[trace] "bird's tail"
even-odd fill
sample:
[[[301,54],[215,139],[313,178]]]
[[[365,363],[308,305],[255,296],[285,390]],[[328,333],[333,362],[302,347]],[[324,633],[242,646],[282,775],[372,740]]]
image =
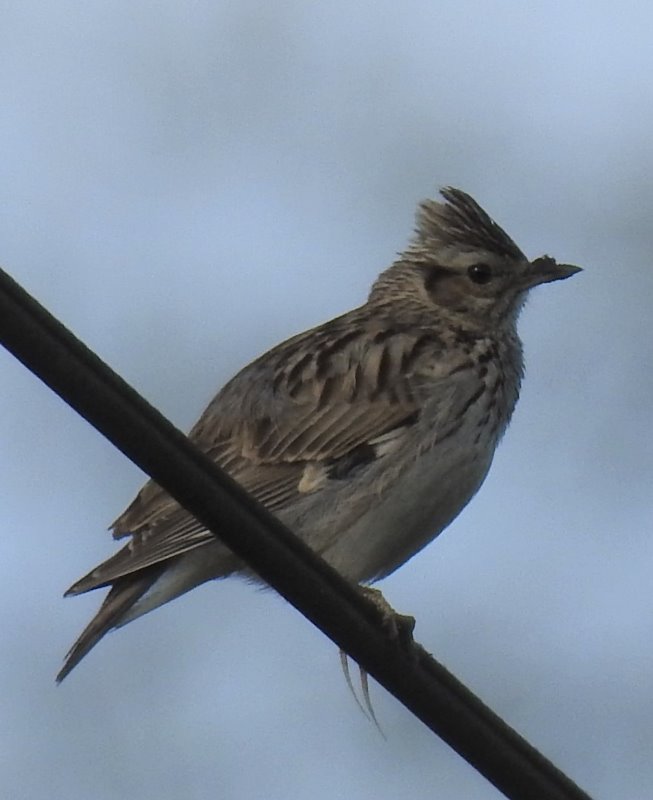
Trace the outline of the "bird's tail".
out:
[[[132,574],[116,579],[97,613],[80,635],[66,655],[64,665],[56,677],[57,684],[61,682],[82,659],[100,640],[109,630],[120,625],[125,619],[129,611],[156,581],[162,571],[162,565],[152,565],[151,567],[141,570],[138,575]]]

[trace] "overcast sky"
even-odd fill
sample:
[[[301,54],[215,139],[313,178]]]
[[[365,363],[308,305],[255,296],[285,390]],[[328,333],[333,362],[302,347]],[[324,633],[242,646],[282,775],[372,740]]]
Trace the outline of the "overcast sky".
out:
[[[392,2],[56,2],[9,0],[0,4],[0,264],[182,429],[189,427],[215,391],[242,365],[279,340],[361,303],[374,276],[389,264],[411,234],[415,204],[449,183],[471,192],[530,256],[549,254],[586,267],[581,276],[534,291],[520,321],[528,369],[518,410],[482,491],[442,537],[380,585],[391,604],[417,618],[416,639],[596,798],[650,799],[653,780],[652,394],[653,208],[653,14],[648,3]],[[235,580],[208,585],[107,637],[59,688],[53,683],[63,655],[100,603],[100,593],[63,601],[63,590],[116,548],[105,528],[132,498],[145,476],[9,355],[0,351],[0,626],[0,779],[5,797],[95,800],[417,798],[488,800],[499,793],[374,683],[371,693],[387,742],[356,708],[341,675],[336,648],[283,600]]]

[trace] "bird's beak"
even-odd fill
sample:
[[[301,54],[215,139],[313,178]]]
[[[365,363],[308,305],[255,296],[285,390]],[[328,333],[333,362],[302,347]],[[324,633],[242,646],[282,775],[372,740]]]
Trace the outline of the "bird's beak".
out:
[[[580,267],[568,264],[558,264],[555,259],[549,256],[542,256],[529,264],[525,276],[526,288],[531,288],[540,284],[566,279],[583,270]]]

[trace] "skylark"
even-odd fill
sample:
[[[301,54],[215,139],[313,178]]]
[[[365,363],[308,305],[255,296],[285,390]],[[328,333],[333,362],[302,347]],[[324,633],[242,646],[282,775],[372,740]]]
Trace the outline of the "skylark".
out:
[[[448,187],[441,191],[443,202],[428,200],[419,205],[414,238],[397,260],[378,277],[364,305],[284,342],[245,367],[216,395],[189,434],[189,438],[337,570],[353,582],[367,584],[390,574],[446,528],[481,486],[517,401],[523,372],[522,347],[515,326],[527,292],[536,285],[568,278],[580,269],[545,256],[529,261],[502,228],[465,192]],[[110,589],[98,612],[71,649],[57,680],[62,680],[110,629],[119,627],[208,580],[245,572],[245,565],[151,480],[111,527],[115,538],[130,537],[127,545],[72,586],[67,596],[102,587]]]

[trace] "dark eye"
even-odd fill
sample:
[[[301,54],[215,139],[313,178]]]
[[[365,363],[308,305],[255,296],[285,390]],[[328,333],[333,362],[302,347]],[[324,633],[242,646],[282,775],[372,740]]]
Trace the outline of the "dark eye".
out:
[[[484,285],[488,283],[492,280],[493,276],[492,268],[488,265],[484,263],[481,263],[470,266],[468,269],[468,275],[471,281],[480,285]]]

